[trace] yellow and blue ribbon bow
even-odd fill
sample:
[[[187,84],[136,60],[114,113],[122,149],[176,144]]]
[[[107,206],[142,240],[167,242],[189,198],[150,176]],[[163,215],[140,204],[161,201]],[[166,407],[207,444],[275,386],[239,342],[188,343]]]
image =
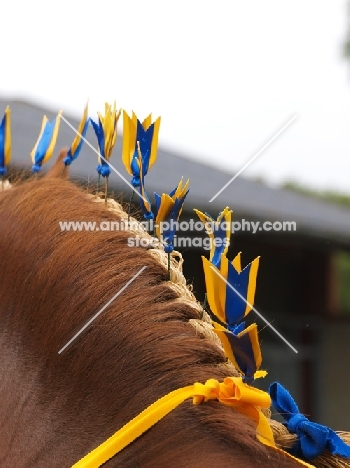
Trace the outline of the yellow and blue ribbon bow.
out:
[[[245,323],[240,321],[252,310],[254,300],[257,274],[259,262],[259,257],[242,270],[241,263],[241,252],[231,262],[227,259],[226,254],[228,249],[231,232],[231,211],[227,206],[215,220],[209,214],[194,210],[204,224],[211,241],[211,248],[209,260],[202,256],[208,303],[213,313],[224,326],[214,322],[214,330],[222,342],[226,356],[244,376],[244,382],[252,382],[255,378],[265,376],[266,372],[259,370],[262,360],[258,336],[257,324],[253,324],[245,329]]]
[[[204,257],[202,257],[204,270],[208,302],[211,309],[215,315],[222,323],[226,324],[229,330],[234,331],[236,326],[252,309],[254,302],[257,275],[259,263],[259,256],[243,269],[241,266],[241,257],[239,252],[231,263],[223,254],[220,261],[220,268],[216,267]]]
[[[127,171],[132,177],[131,183],[135,187],[139,187],[141,183],[141,168],[144,177],[145,177],[157,158],[158,137],[161,118],[159,117],[153,124],[151,114],[141,123],[133,111],[131,119],[125,111],[123,111],[123,137],[122,160]],[[137,142],[139,142],[142,159],[142,168],[139,162]]]
[[[102,114],[98,113],[99,118],[98,123],[94,122],[90,117],[90,121],[97,137],[100,154],[102,157],[98,156],[98,163],[97,170],[98,174],[105,178],[110,176],[111,171],[108,162],[110,158],[117,139],[117,124],[121,111],[116,111],[116,102],[113,107],[107,103],[105,105],[105,112],[104,117]]]
[[[161,196],[155,193],[156,208],[158,211],[156,219],[156,233],[159,240],[163,243],[165,252],[170,253],[174,250],[173,243],[177,224],[182,211],[184,202],[189,190],[188,191],[189,179],[184,186],[181,179],[177,187],[168,194],[162,194]]]
[[[7,171],[6,167],[9,163],[11,158],[11,138],[10,115],[10,109],[7,105],[7,107],[0,125],[0,176],[2,177],[6,175]]]
[[[88,127],[89,123],[88,114],[88,105],[86,105],[83,116],[81,120],[75,137],[70,148],[67,153],[67,155],[62,162],[67,166],[71,164],[78,156],[81,150]]]
[[[42,123],[41,131],[37,141],[31,153],[32,163],[33,161],[32,171],[36,173],[40,171],[43,164],[47,162],[51,157],[53,153],[57,138],[59,129],[61,112],[60,112],[50,124],[46,116],[44,116]]]
[[[210,238],[211,242],[211,247],[209,260],[215,267],[220,268],[220,264],[222,256],[227,254],[228,247],[229,247],[231,232],[231,220],[232,212],[227,206],[218,216],[217,220],[215,220],[207,213],[202,213],[201,211],[194,209],[197,215],[205,226],[206,231]]]
[[[244,322],[239,325],[232,331],[228,330],[222,326],[214,322],[213,323],[215,332],[222,342],[226,356],[244,376],[243,381],[247,383],[252,383],[257,377],[264,377],[267,375],[266,371],[259,371],[262,362],[262,358],[258,335],[257,325],[255,323],[250,325],[246,329]]]
[[[350,446],[345,443],[334,431],[327,427],[316,423],[310,422],[304,415],[299,413],[299,410],[294,400],[288,391],[278,382],[275,382],[270,385],[269,392],[273,405],[278,412],[282,415],[286,422],[287,429],[292,433],[298,436],[297,443],[291,448],[291,453],[298,457],[303,457],[307,460],[311,460],[317,457],[327,448],[333,455],[337,455],[346,458],[350,458]]]
[[[222,342],[226,356],[243,374],[245,382],[251,382],[258,376],[257,372],[260,367],[262,360],[257,327],[255,323],[245,329],[245,322],[240,322],[252,309],[254,301],[257,274],[259,262],[259,256],[242,271],[240,253],[230,262],[225,256],[221,257],[219,270],[203,256],[203,262],[208,302],[213,313],[227,328],[214,323],[214,330]],[[260,370],[260,376],[266,376]]]

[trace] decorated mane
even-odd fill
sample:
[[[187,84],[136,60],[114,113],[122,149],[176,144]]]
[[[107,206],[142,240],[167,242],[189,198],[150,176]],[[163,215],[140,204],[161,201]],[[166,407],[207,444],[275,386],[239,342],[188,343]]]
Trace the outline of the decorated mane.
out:
[[[335,467],[350,466],[350,447],[343,442],[348,436],[310,422],[299,411],[294,401],[285,389],[275,382],[270,388],[270,395],[255,388],[254,380],[267,374],[260,370],[262,360],[256,323],[246,328],[243,320],[253,307],[259,258],[242,269],[239,253],[231,262],[226,257],[230,235],[231,211],[226,207],[217,219],[197,211],[212,241],[209,260],[203,257],[208,303],[216,320],[212,320],[190,290],[182,273],[182,257],[173,247],[175,232],[171,225],[179,220],[188,191],[188,184],[181,181],[169,194],[155,195],[155,212],[145,188],[145,177],[156,160],[160,118],[152,123],[151,115],[141,123],[133,112],[131,119],[124,111],[123,162],[132,178],[131,185],[139,190],[140,207],[145,219],[156,219],[156,231],[148,234],[130,214],[130,203],[126,212],[121,205],[108,197],[109,163],[117,137],[117,123],[121,112],[107,104],[97,123],[89,119],[86,106],[76,137],[68,150],[63,151],[46,176],[11,186],[5,178],[11,155],[10,115],[7,109],[0,127],[0,175],[3,179],[0,197],[0,245],[2,260],[0,343],[2,350],[11,349],[13,362],[25,377],[24,388],[36,391],[26,401],[27,408],[43,408],[43,426],[31,420],[31,437],[44,443],[39,452],[34,445],[27,448],[29,466],[102,466],[185,466],[195,450],[205,445],[205,466],[230,466],[230,459],[239,466],[255,466],[258,459],[261,465]],[[97,193],[86,194],[65,179],[68,167],[79,155],[90,121],[96,134],[99,150]],[[51,124],[44,118],[40,135],[32,153],[33,172],[37,174],[53,152],[59,128],[60,113]],[[63,220],[82,222],[124,222],[129,228],[115,232],[61,232],[58,225]],[[15,466],[25,439],[8,432],[0,444],[4,466]],[[65,347],[83,324],[93,317],[143,266],[145,271],[69,346]],[[132,233],[148,239],[150,248],[128,247],[128,239]],[[271,398],[277,410],[286,417],[286,427],[268,418]],[[10,378],[7,372],[1,374],[4,388],[10,388]],[[106,179],[104,197],[99,196],[100,176]],[[5,390],[4,404],[12,406],[12,394]],[[13,284],[25,285],[13,293]],[[170,407],[175,391],[178,403]],[[151,247],[156,234],[158,246]],[[15,352],[22,347],[23,355]]]

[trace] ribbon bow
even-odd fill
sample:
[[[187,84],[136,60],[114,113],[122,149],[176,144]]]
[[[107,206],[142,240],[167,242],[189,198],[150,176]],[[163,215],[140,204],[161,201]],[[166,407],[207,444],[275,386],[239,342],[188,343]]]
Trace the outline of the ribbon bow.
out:
[[[182,178],[177,187],[168,194],[162,194],[161,196],[155,193],[156,207],[158,211],[156,218],[156,232],[159,239],[163,244],[165,252],[169,254],[174,250],[173,242],[174,240],[176,226],[182,211],[184,202],[189,190],[188,191],[189,180],[183,185]]]
[[[251,418],[256,423],[256,437],[264,444],[276,448],[274,443],[273,434],[268,422],[260,408],[269,408],[271,401],[269,395],[264,391],[245,385],[240,377],[228,377],[222,382],[212,379],[208,380],[205,384],[199,383],[180,388],[169,393],[153,403],[108,439],[76,463],[72,468],[95,468],[100,466],[122,450],[186,400],[192,398],[193,404],[197,405],[210,400],[216,400],[225,405],[229,406]]]
[[[214,379],[210,379],[204,385],[199,383],[194,384],[194,394],[193,403],[198,404],[215,399],[224,405],[232,407],[237,411],[244,414],[254,421],[256,425],[257,435],[258,440],[266,445],[275,447],[272,431],[267,419],[260,408],[269,408],[271,401],[267,393],[259,389],[250,386],[243,382],[242,377],[226,377],[222,383]]]
[[[98,113],[98,124],[90,118],[91,123],[98,141],[99,151],[97,171],[99,175],[107,179],[111,173],[109,160],[116,142],[117,136],[117,124],[121,111],[116,111],[116,105],[115,101],[113,106],[107,103],[105,105],[105,114]]]
[[[33,161],[32,172],[37,173],[41,170],[42,164],[46,163],[51,157],[53,153],[57,138],[60,124],[61,110],[53,121],[49,122],[46,116],[44,116],[42,123],[41,131],[37,141],[31,153],[32,163]]]
[[[259,371],[262,361],[261,349],[259,343],[257,326],[256,324],[252,324],[245,328],[245,323],[243,322],[234,329],[227,329],[213,321],[214,331],[220,339],[227,357],[243,375],[243,382],[247,383],[251,383],[256,379],[267,375],[266,371]]]
[[[63,162],[65,166],[69,166],[78,156],[81,150],[87,131],[89,123],[88,114],[88,104],[86,104],[83,116],[80,122],[78,130],[70,148],[67,153],[67,155],[64,159]]]
[[[299,410],[294,400],[287,390],[279,383],[275,382],[270,385],[269,392],[274,408],[285,418],[287,429],[298,436],[297,443],[291,448],[291,453],[298,457],[303,457],[308,460],[312,460],[322,453],[326,448],[334,455],[338,455],[345,458],[350,458],[350,448],[334,431],[327,427],[316,423],[310,422],[304,415],[300,414]]]
[[[152,166],[156,160],[157,155],[158,137],[160,125],[160,116],[153,124],[151,114],[141,123],[133,111],[131,119],[125,111],[123,111],[123,137],[122,160],[125,167],[128,173],[133,176],[131,183],[135,187],[139,187],[141,182],[140,165],[138,159],[138,143],[142,157],[141,162],[143,176],[147,175],[148,171]]]

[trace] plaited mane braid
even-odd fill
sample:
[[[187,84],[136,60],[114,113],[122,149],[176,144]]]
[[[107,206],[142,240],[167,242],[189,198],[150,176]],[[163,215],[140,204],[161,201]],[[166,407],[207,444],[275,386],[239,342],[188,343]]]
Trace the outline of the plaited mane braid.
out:
[[[169,287],[175,291],[179,298],[178,301],[184,304],[186,303],[194,309],[198,311],[198,319],[190,319],[189,322],[196,330],[199,335],[204,336],[209,340],[214,343],[223,351],[223,348],[218,337],[213,331],[212,323],[210,318],[206,311],[204,311],[201,305],[196,299],[194,295],[188,286],[182,270],[183,259],[180,252],[175,251],[171,253],[171,281],[169,281]],[[131,235],[137,235],[141,238],[151,241],[152,237],[132,215],[129,220],[130,226],[129,231]],[[147,252],[163,266],[167,268],[168,262],[168,258],[161,244],[158,248],[147,248]],[[112,199],[108,199],[107,204],[108,209],[126,223],[128,222],[128,216],[119,203]],[[94,195],[89,195],[94,202],[105,204],[105,200]],[[232,366],[233,375],[237,375],[237,370]],[[132,229],[134,226],[138,226],[138,229]]]

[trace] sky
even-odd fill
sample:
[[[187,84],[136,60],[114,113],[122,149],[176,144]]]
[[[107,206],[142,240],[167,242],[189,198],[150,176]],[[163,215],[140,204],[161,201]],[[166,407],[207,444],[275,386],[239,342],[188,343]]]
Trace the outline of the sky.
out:
[[[104,108],[104,101],[117,101],[117,106],[129,112],[133,109],[141,120],[152,111],[154,117],[162,117],[159,142],[164,147],[234,174],[250,161],[268,141],[296,115],[295,119],[241,174],[248,178],[263,177],[270,186],[277,186],[288,180],[293,180],[307,187],[321,190],[330,189],[350,193],[350,63],[342,55],[349,20],[347,0],[318,1],[314,0],[216,0],[182,0],[167,2],[159,0],[107,1],[62,0],[58,2],[16,0],[2,3],[0,22],[1,55],[0,96],[26,98],[55,110],[63,109],[64,115],[81,114],[88,98],[91,116]]]

